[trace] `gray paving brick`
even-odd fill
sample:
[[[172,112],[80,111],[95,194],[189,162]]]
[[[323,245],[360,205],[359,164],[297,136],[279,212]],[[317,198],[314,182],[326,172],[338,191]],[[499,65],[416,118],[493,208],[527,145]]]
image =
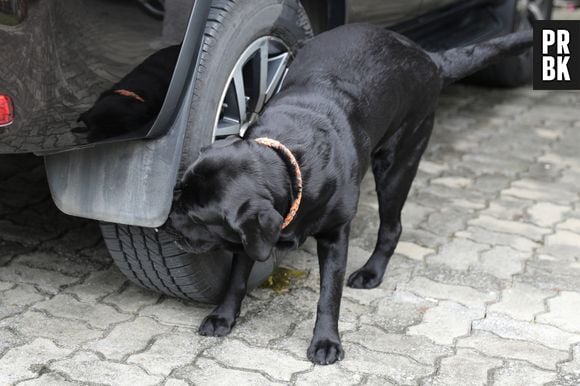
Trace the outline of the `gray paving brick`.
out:
[[[472,350],[458,349],[456,355],[442,359],[440,368],[436,376],[426,380],[425,385],[456,385],[459,379],[463,386],[476,386],[487,384],[488,376],[488,371],[502,365],[502,361],[498,359],[485,357]]]
[[[524,363],[518,362],[508,362],[508,364],[500,369],[494,371],[493,373],[494,385],[501,386],[510,386],[518,384],[529,386],[541,386],[555,380],[556,376],[556,373],[535,368]]]
[[[80,302],[68,294],[59,294],[49,300],[35,304],[33,307],[39,310],[43,310],[54,316],[83,321],[96,328],[105,328],[112,324],[130,319],[129,315],[122,314],[118,312],[110,306],[99,304]]]
[[[103,332],[99,330],[93,329],[85,323],[81,321],[67,320],[53,317],[37,311],[27,311],[23,313],[0,321],[0,327],[9,328],[14,329],[22,335],[28,337],[42,337],[50,339],[62,346],[77,346],[84,342],[101,337]]]
[[[49,366],[50,369],[63,373],[73,380],[88,383],[97,380],[101,383],[123,386],[132,384],[145,386],[159,384],[164,378],[160,376],[150,375],[140,368],[136,366],[106,361],[101,360],[97,355],[92,353],[82,351],[69,358],[53,362]]]
[[[86,349],[99,352],[104,355],[106,359],[120,360],[129,355],[145,349],[154,336],[161,334],[168,333],[172,328],[162,325],[149,318],[140,317],[132,321],[123,323],[116,325],[106,337],[100,340],[88,343],[83,346]]]
[[[59,359],[69,354],[72,350],[57,347],[52,341],[43,338],[39,338],[28,344],[9,350],[0,360],[0,382],[3,384],[8,384],[36,377],[36,372],[46,365],[48,361]]]

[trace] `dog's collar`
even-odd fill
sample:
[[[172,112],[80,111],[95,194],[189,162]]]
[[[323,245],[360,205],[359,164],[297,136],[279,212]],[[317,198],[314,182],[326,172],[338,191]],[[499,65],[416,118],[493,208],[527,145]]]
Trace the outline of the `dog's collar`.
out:
[[[262,137],[254,140],[255,142],[273,149],[286,158],[294,170],[294,176],[296,180],[297,192],[296,197],[292,203],[289,211],[282,224],[282,229],[286,228],[294,219],[297,213],[301,203],[303,188],[303,184],[301,170],[297,160],[291,151],[280,142],[270,138]]]
[[[124,89],[115,89],[117,90],[113,90],[113,92],[119,95],[132,98],[136,100],[141,102],[145,102],[145,100],[135,92]]]

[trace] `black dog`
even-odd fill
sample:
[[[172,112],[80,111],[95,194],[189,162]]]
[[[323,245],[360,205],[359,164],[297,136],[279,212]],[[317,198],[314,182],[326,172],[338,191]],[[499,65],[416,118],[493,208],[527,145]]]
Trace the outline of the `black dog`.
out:
[[[171,226],[184,236],[180,244],[194,253],[223,248],[235,252],[230,280],[223,302],[202,322],[199,330],[202,335],[222,336],[228,334],[234,325],[246,292],[246,282],[254,261],[266,260],[274,248],[298,247],[309,236],[316,237],[321,279],[319,300],[313,338],[307,353],[309,359],[318,364],[330,364],[344,357],[337,326],[347,255],[350,225],[357,209],[360,182],[370,164],[375,176],[381,222],[376,247],[367,263],[349,277],[348,285],[355,288],[373,288],[380,284],[401,233],[401,211],[431,133],[437,100],[443,86],[468,75],[500,58],[523,50],[531,45],[532,33],[513,34],[478,45],[455,49],[438,54],[429,54],[404,37],[372,25],[349,25],[319,35],[303,47],[292,64],[282,90],[271,102],[257,123],[247,131],[245,138],[231,138],[208,147],[186,173],[182,181],[182,191],[171,216]],[[302,173],[304,189],[302,201],[295,216],[287,216],[300,191],[300,173],[291,163],[293,154]],[[290,154],[271,141],[258,138],[275,139],[290,150]]]
[[[122,135],[140,128],[155,118],[161,109],[176,65],[181,46],[175,45],[158,51],[147,58],[132,71],[108,90],[102,93],[92,108],[80,115],[78,121],[84,123],[89,133],[89,140],[94,141]]]

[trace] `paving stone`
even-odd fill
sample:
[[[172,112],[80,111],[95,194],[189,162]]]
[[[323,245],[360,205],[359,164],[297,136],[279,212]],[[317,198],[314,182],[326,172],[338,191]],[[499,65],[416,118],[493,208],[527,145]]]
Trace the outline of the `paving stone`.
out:
[[[480,216],[480,217],[469,222],[472,225],[482,227],[492,231],[521,235],[533,241],[541,241],[544,235],[550,232],[548,229],[537,227],[537,226],[520,222],[504,220],[500,220],[489,216]]]
[[[525,218],[526,212],[533,204],[532,202],[509,196],[503,196],[499,198],[492,200],[489,204],[488,208],[480,212],[480,214],[498,219],[516,221],[520,221]]]
[[[498,315],[488,315],[485,319],[473,321],[473,329],[478,330],[488,331],[507,339],[521,340],[539,344],[558,350],[568,350],[569,346],[580,341],[580,334],[575,334],[561,330],[550,325],[533,323],[515,320]]]
[[[97,263],[77,254],[65,256],[53,252],[43,251],[35,251],[24,255],[20,255],[13,260],[13,264],[19,264],[35,268],[45,269],[47,270],[56,271],[69,276],[79,277],[100,269],[103,269],[103,265]]]
[[[301,317],[301,313],[299,309],[294,306],[295,299],[284,296],[276,298],[265,307],[263,307],[253,312],[246,318],[242,317],[240,321],[236,324],[236,328],[232,331],[231,336],[239,338],[253,345],[264,347],[272,340],[286,335]],[[300,298],[304,300],[304,303],[310,303],[310,309],[313,313],[316,308],[316,301],[318,296],[311,292],[303,292]],[[348,301],[347,300],[340,306],[343,311]],[[345,314],[341,311],[341,320]],[[294,318],[289,318],[288,315],[294,315]],[[307,295],[307,297],[302,296]]]
[[[36,377],[41,370],[45,367],[47,362],[64,357],[69,354],[72,350],[57,347],[53,342],[47,339],[39,338],[28,344],[11,349],[0,359],[0,384],[7,384],[27,379]]]
[[[339,367],[354,373],[362,373],[381,376],[398,383],[409,384],[416,383],[418,379],[427,375],[434,371],[434,367],[421,364],[405,356],[366,350],[357,345],[350,343],[345,343],[343,346],[345,350],[345,358],[339,363]]]
[[[468,334],[471,329],[471,324],[473,320],[483,317],[483,310],[474,309],[468,308],[456,303],[448,301],[440,302],[438,306],[428,309],[425,313],[423,320],[420,324],[411,327],[407,330],[409,335],[422,335],[441,345],[449,345],[453,344],[455,338]]]
[[[166,376],[174,369],[187,364],[193,361],[197,355],[211,343],[215,343],[210,339],[204,338],[192,331],[191,333],[183,334],[185,333],[167,335],[155,338],[152,345],[145,351],[141,353],[132,355],[127,359],[127,363],[134,363],[139,364],[151,374],[158,374]]]
[[[9,349],[22,344],[24,340],[12,331],[6,328],[0,328],[0,358],[3,353]]]
[[[343,342],[348,342],[355,343],[370,350],[381,352],[408,356],[423,364],[430,365],[434,365],[437,358],[442,356],[451,354],[452,350],[449,347],[441,346],[434,344],[426,338],[419,336],[410,336],[393,333],[387,333],[383,330],[373,326],[367,326],[363,325],[360,330],[343,334]]]
[[[494,371],[493,375],[494,385],[501,386],[526,385],[527,386],[542,386],[556,378],[556,372],[541,370],[520,362],[509,362],[508,364],[500,369]]]
[[[425,313],[429,308],[434,307],[436,303],[419,297],[414,294],[400,290],[397,290],[390,296],[379,300],[376,304],[376,309],[375,313],[368,313],[360,316],[360,322],[362,323],[375,325],[379,327],[383,330],[390,333],[404,333],[408,327],[420,323]]]
[[[488,246],[475,243],[469,240],[463,239],[452,239],[450,242],[440,248],[437,254],[427,257],[427,264],[441,264],[459,270],[467,270],[472,264],[477,264],[479,257],[479,253],[489,248]]]
[[[421,224],[420,227],[435,234],[443,236],[447,236],[452,234],[465,228],[467,221],[472,217],[471,213],[463,210],[460,211],[447,207],[428,216],[427,221]]]
[[[123,284],[127,282],[127,278],[115,267],[102,271],[93,272],[84,280],[80,283],[66,289],[65,292],[75,294],[81,301],[88,302],[93,302],[110,294],[120,289]]]
[[[524,270],[524,262],[532,256],[527,253],[518,251],[509,247],[501,246],[496,246],[491,249],[481,253],[480,263],[477,264],[477,268],[501,279],[511,279],[511,276]]]
[[[506,282],[484,272],[472,269],[466,270],[457,270],[451,269],[445,266],[439,265],[440,266],[422,267],[417,268],[414,273],[414,276],[422,276],[434,281],[445,284],[465,286],[471,287],[480,291],[498,291],[505,287]]]
[[[490,333],[482,331],[475,331],[471,336],[459,339],[457,343],[457,347],[470,348],[490,357],[517,359],[529,362],[538,367],[549,370],[555,370],[557,363],[566,360],[569,355],[567,351],[561,351],[548,348],[539,344],[518,340],[506,339]]]
[[[478,386],[488,384],[488,371],[494,368],[502,365],[502,361],[499,359],[485,357],[472,350],[461,349],[457,349],[457,354],[452,357],[442,358],[440,368],[438,374],[434,377],[425,381],[425,385],[447,385]]]
[[[296,375],[296,385],[328,386],[357,385],[361,384],[363,378],[362,374],[357,374],[349,372],[335,366],[315,366],[311,371]]]
[[[46,299],[46,296],[42,294],[37,290],[33,286],[25,284],[20,284],[9,290],[0,293],[0,305],[24,306],[28,306],[36,302]]]
[[[419,166],[419,169],[424,172],[430,174],[438,174],[444,171],[449,169],[449,165],[445,164],[442,164],[426,160],[422,160]]]
[[[550,247],[557,246],[561,248],[559,251],[575,257],[580,257],[580,234],[571,232],[566,230],[558,230],[553,234],[547,236],[545,242],[546,246]]]
[[[104,332],[90,328],[85,322],[57,318],[49,316],[44,313],[36,311],[28,311],[8,319],[0,320],[0,327],[7,327],[12,328],[24,336],[31,337],[41,337],[50,339],[54,341],[58,344],[66,347],[70,346],[74,347],[84,342],[101,337]]]
[[[577,197],[575,193],[568,191],[555,184],[546,184],[534,180],[524,179],[512,183],[512,187],[502,191],[502,194],[509,195],[524,199],[539,201],[543,201],[566,204],[577,199]]]
[[[396,253],[403,255],[413,260],[423,261],[424,257],[435,252],[434,250],[429,248],[425,248],[419,245],[410,242],[400,241],[397,245],[395,252]]]
[[[119,313],[110,306],[102,304],[95,304],[78,301],[71,296],[64,294],[60,294],[47,301],[36,303],[33,307],[36,309],[43,310],[55,316],[69,319],[73,319],[83,321],[96,328],[105,328],[112,324],[124,321],[130,319],[129,315]]]
[[[565,330],[580,333],[580,293],[563,291],[556,297],[548,299],[549,312],[537,316],[536,319],[539,322],[553,325]]]
[[[14,283],[3,282],[0,282],[0,292],[6,291],[16,286],[15,285]]]
[[[445,177],[441,177],[431,180],[431,184],[438,184],[446,186],[450,188],[460,189],[464,189],[472,186],[473,182],[471,179],[462,177],[454,177],[449,176]]]
[[[67,286],[72,284],[79,280],[78,278],[65,275],[57,272],[40,269],[32,268],[20,265],[13,265],[0,268],[0,280],[5,282],[20,283],[35,285],[47,292],[54,294],[58,293],[63,286]]]
[[[160,303],[143,308],[139,314],[142,316],[150,316],[152,317],[161,323],[174,326],[180,326],[188,328],[197,328],[205,316],[211,311],[212,307],[208,306],[189,303],[174,299],[166,298]]]
[[[570,208],[567,206],[557,205],[547,202],[541,202],[536,204],[528,209],[528,214],[530,215],[532,222],[539,226],[548,227],[553,225],[561,221],[563,216]]]
[[[559,229],[568,230],[578,234],[579,232],[580,234],[580,219],[575,218],[571,218],[566,220],[560,224],[557,225],[557,229]]]
[[[100,340],[85,344],[84,348],[102,353],[107,359],[120,360],[132,353],[145,349],[154,336],[172,331],[170,327],[162,325],[149,318],[140,317],[132,321],[123,323],[116,325],[106,337]]]
[[[283,381],[290,381],[292,374],[310,369],[314,365],[305,359],[299,360],[282,352],[265,349],[261,348],[251,347],[237,340],[228,340],[215,347],[209,349],[205,352],[220,363],[228,366],[255,370],[268,374],[271,378]]]
[[[128,385],[156,385],[162,381],[164,377],[153,375],[149,375],[139,367],[118,363],[100,360],[96,354],[82,351],[76,353],[71,358],[54,362],[49,365],[50,369],[66,374],[67,376],[76,381],[89,383],[96,380],[100,383],[123,386]]]
[[[536,266],[535,261],[528,261],[525,273],[514,275],[513,280],[521,283],[525,283],[538,288],[553,291],[567,290],[568,291],[577,291],[579,283],[576,269],[570,269],[568,274],[559,274],[557,275],[552,272],[547,271],[541,267]]]
[[[131,284],[120,293],[114,293],[105,297],[102,303],[113,305],[126,312],[134,313],[144,306],[155,304],[159,299],[160,295],[150,290],[142,288],[132,284]]]
[[[18,383],[19,386],[82,386],[80,382],[69,381],[62,376],[54,373],[48,373],[41,376],[37,378],[25,381]]]
[[[189,386],[189,383],[180,379],[170,378],[165,381],[164,386]]]
[[[501,245],[508,246],[517,250],[527,252],[532,251],[540,246],[540,242],[535,242],[526,238],[525,237],[511,234],[494,232],[483,228],[469,226],[465,231],[457,232],[455,236],[459,238],[465,238],[479,243],[483,243],[493,245]]]
[[[282,382],[275,382],[268,378],[263,374],[253,370],[247,370],[228,368],[221,365],[215,361],[207,358],[200,358],[195,361],[195,366],[188,365],[174,371],[175,376],[185,379],[197,385],[210,386],[233,386],[246,385],[265,386],[273,384],[285,384]]]
[[[488,307],[488,313],[501,313],[509,316],[514,319],[529,321],[534,321],[535,315],[545,311],[545,307],[544,300],[552,296],[556,293],[553,291],[542,290],[529,285],[519,283],[515,283],[512,288],[508,288],[502,291],[500,301]]]
[[[490,302],[496,299],[497,294],[493,292],[483,293],[474,289],[469,287],[445,284],[440,283],[421,277],[415,277],[407,284],[400,285],[401,290],[410,291],[424,298],[443,300],[450,300],[469,307],[484,307],[486,302]]]
[[[572,359],[568,361],[562,363],[558,365],[559,374],[565,374],[568,381],[573,379],[580,380],[580,345],[574,346],[572,351],[573,355]],[[578,383],[574,384],[577,385]]]

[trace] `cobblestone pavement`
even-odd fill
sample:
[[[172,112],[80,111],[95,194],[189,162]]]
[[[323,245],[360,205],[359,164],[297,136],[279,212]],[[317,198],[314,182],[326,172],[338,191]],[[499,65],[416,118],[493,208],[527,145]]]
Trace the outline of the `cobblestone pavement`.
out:
[[[306,278],[295,282],[287,293],[277,294],[267,288],[253,291],[246,300],[238,325],[229,337],[222,339],[200,337],[195,330],[210,307],[163,297],[130,284],[111,263],[94,223],[61,215],[50,202],[41,167],[29,156],[0,160],[0,384],[41,385],[92,384],[146,385],[231,384],[309,384],[540,385],[580,385],[580,100],[580,92],[544,92],[521,89],[507,91],[455,86],[442,97],[435,131],[404,212],[404,234],[381,287],[369,291],[345,288],[340,323],[346,358],[336,366],[313,366],[305,356],[314,321],[319,279],[314,244],[310,242],[284,259],[283,265],[310,272]],[[362,198],[352,235],[348,273],[362,265],[372,251],[378,225],[377,205],[371,177],[363,185]]]

